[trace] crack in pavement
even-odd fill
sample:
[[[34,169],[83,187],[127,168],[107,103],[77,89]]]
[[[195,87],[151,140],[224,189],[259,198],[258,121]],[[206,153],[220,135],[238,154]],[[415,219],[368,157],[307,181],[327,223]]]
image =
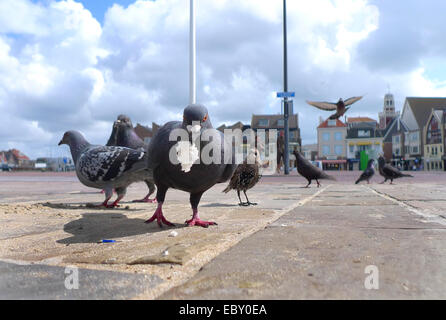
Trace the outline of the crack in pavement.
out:
[[[424,218],[426,223],[433,222],[438,223],[444,225],[446,225],[446,218],[442,215],[438,215],[426,213],[421,211],[417,208],[398,199],[385,193],[363,185],[362,187],[367,189],[378,195],[383,198],[389,200],[410,211],[411,212]]]

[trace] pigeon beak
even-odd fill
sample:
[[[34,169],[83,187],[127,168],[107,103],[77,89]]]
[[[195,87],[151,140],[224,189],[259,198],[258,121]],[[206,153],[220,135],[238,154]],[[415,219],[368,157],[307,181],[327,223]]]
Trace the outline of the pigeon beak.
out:
[[[200,132],[201,128],[201,126],[199,125],[195,125],[191,126],[187,126],[189,127],[186,129],[190,130],[188,131],[192,133],[196,133]]]
[[[63,138],[58,144],[58,146],[62,145],[64,143],[63,140]]]

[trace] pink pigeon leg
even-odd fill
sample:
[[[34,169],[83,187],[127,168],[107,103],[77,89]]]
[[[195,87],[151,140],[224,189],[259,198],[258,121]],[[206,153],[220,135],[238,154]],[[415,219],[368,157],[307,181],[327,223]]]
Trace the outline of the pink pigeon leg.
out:
[[[120,195],[113,203],[109,205],[107,204],[105,204],[105,207],[110,208],[119,207],[118,203],[124,196],[125,195]]]
[[[163,216],[162,207],[163,202],[159,202],[156,210],[152,217],[146,221],[144,222],[146,223],[150,223],[154,221],[156,219],[159,226],[160,227],[162,227],[162,223],[163,223],[169,226],[174,226],[174,224],[170,222]]]
[[[207,228],[210,225],[217,225],[217,223],[216,222],[208,221],[204,221],[199,218],[198,210],[196,209],[197,208],[193,209],[193,215],[192,219],[186,221],[185,223],[189,225],[187,226],[199,226]]]

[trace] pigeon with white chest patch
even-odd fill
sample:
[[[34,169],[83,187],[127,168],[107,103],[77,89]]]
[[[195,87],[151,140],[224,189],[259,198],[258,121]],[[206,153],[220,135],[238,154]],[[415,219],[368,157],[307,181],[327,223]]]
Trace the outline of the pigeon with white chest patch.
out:
[[[186,225],[207,227],[217,223],[210,221],[204,221],[199,218],[198,205],[204,192],[216,184],[224,182],[230,179],[236,167],[232,144],[225,141],[222,133],[212,127],[207,109],[201,105],[194,104],[185,108],[183,114],[183,121],[170,121],[160,128],[149,144],[148,155],[148,168],[152,171],[157,190],[156,198],[158,202],[158,207],[154,214],[146,223],[156,220],[161,227],[163,223],[167,225],[172,225],[163,215],[162,208],[167,190],[173,188],[190,193],[190,202],[193,214],[191,219],[186,221]],[[201,154],[204,148],[214,150],[220,158],[219,162],[204,163]],[[188,135],[188,141],[182,141],[183,147],[175,139],[177,133],[182,133]],[[231,150],[232,154],[231,159],[225,163],[225,150]],[[177,155],[177,162],[170,161],[172,154]],[[203,139],[203,135],[213,135],[209,140]]]
[[[146,151],[140,150],[136,150],[124,147],[91,145],[79,131],[67,131],[58,145],[67,144],[70,148],[71,153],[75,166],[77,176],[81,183],[89,187],[101,189],[105,190],[105,200],[100,206],[110,208],[117,207],[120,200],[125,196],[127,188],[130,184],[141,180],[148,176]],[[113,188],[117,191],[118,197],[112,204],[107,204],[113,194]]]

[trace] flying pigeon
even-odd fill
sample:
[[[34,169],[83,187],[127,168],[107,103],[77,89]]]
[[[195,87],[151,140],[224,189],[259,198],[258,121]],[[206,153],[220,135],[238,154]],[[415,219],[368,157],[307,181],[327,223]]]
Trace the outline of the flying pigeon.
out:
[[[97,207],[103,206],[108,208],[117,207],[120,200],[125,196],[127,188],[131,183],[139,181],[148,176],[146,151],[140,150],[136,150],[124,147],[91,145],[79,131],[67,131],[58,145],[67,144],[70,148],[71,154],[74,161],[77,175],[81,183],[89,187],[101,189],[105,190],[105,201]],[[116,190],[118,197],[112,204],[107,204],[113,194],[113,189]]]
[[[171,188],[178,189],[190,193],[190,202],[193,213],[192,219],[186,221],[186,225],[206,227],[217,224],[214,222],[201,220],[197,208],[203,193],[216,184],[225,182],[231,178],[236,168],[234,152],[232,152],[232,159],[225,160],[225,150],[233,150],[232,144],[224,139],[223,133],[213,128],[206,107],[194,103],[185,108],[183,114],[183,121],[170,121],[160,128],[149,144],[148,157],[148,169],[152,171],[157,190],[156,198],[158,202],[158,207],[153,216],[145,222],[150,223],[156,219],[160,228],[163,224],[174,225],[163,217],[162,207],[167,190]],[[217,163],[204,164],[203,160],[196,162],[204,148],[208,149],[215,146],[214,151],[218,149],[222,160]],[[168,139],[172,134],[175,138],[177,132],[188,134],[189,141],[184,141],[180,144],[176,140]],[[199,137],[205,133],[213,134],[220,139],[212,138],[197,144],[194,135]],[[171,160],[169,154],[176,154],[178,158],[176,162]],[[189,162],[182,160],[189,157]]]
[[[311,184],[312,180],[316,180],[318,188],[320,185],[319,180],[321,179],[336,180],[335,178],[325,173],[324,171],[310,163],[306,158],[302,156],[300,152],[296,151],[294,153],[296,157],[297,169],[298,173],[308,180],[308,185],[306,185],[307,188]]]
[[[111,135],[107,143],[107,146],[120,146],[130,148],[132,149],[147,150],[148,146],[144,142],[136,133],[133,127],[133,125],[129,117],[125,115],[121,114],[114,123]],[[156,199],[149,199],[150,195],[154,193],[156,189],[155,185],[152,179],[143,180],[149,188],[149,192],[143,199],[139,200],[135,200],[132,202],[149,202],[151,203],[156,202]]]
[[[328,111],[332,111],[336,110],[336,113],[332,114],[329,118],[329,119],[334,120],[339,118],[344,115],[349,108],[345,107],[354,103],[362,98],[362,96],[357,96],[359,97],[352,97],[344,101],[341,97],[337,103],[325,102],[320,102],[306,101],[308,104],[318,108],[322,110]]]
[[[375,173],[374,165],[376,160],[372,159],[368,161],[367,167],[355,183],[356,184],[357,184],[362,181],[367,180],[368,185],[369,184],[369,180],[372,178]]]
[[[404,174],[396,168],[390,165],[385,163],[385,160],[381,155],[378,160],[379,170],[380,175],[382,175],[385,179],[381,184],[385,183],[389,178],[391,180],[390,184],[393,184],[393,179],[395,179],[403,177],[413,177],[412,175],[408,174]]]
[[[250,189],[256,185],[261,177],[260,170],[260,157],[256,148],[252,148],[248,154],[247,159],[243,163],[238,165],[227,187],[222,192],[226,193],[233,189],[237,191],[237,194],[240,202],[239,205],[242,206],[257,205],[257,203],[250,202],[245,192]],[[242,202],[240,195],[240,191],[244,191],[243,192],[246,198],[247,202]]]

